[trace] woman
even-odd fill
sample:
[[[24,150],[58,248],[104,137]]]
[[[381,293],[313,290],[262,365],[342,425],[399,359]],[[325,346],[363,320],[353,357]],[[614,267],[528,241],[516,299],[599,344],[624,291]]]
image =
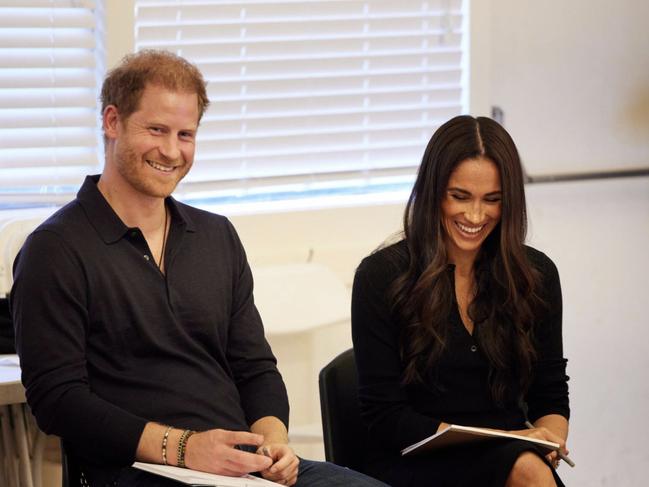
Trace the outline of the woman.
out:
[[[404,239],[372,254],[359,265],[354,282],[352,309],[353,339],[359,377],[359,395],[362,413],[373,441],[367,453],[367,472],[394,486],[563,486],[555,471],[559,459],[555,452],[546,456],[525,441],[488,442],[440,450],[418,457],[401,457],[400,450],[453,424],[493,428],[560,443],[563,453],[568,431],[569,403],[561,334],[562,295],[556,268],[548,256],[523,244],[526,232],[526,212],[522,170],[517,150],[508,133],[498,123],[483,117],[458,116],[441,126],[429,141],[404,215]],[[527,406],[534,429],[525,428]]]

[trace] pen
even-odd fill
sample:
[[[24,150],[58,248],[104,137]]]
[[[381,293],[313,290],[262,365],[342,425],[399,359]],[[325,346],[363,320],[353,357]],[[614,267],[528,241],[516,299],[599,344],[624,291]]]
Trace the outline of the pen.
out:
[[[575,463],[566,455],[557,450],[557,452],[558,456],[570,466],[575,468]],[[534,429],[535,427],[531,422],[527,421],[525,421],[525,426],[530,429]]]

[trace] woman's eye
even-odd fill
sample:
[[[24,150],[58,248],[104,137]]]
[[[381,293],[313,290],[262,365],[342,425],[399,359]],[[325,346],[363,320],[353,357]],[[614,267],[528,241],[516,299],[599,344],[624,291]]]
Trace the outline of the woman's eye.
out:
[[[460,201],[464,201],[468,199],[468,196],[460,194],[452,193],[451,196],[454,199]]]

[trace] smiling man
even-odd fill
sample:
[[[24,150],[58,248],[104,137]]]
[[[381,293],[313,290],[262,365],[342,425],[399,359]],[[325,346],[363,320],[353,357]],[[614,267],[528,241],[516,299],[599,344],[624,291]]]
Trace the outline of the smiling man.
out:
[[[201,73],[186,60],[166,52],[146,51],[127,57],[107,76],[101,93],[106,164],[101,176],[88,176],[75,199],[48,219],[28,238],[15,263],[11,304],[28,403],[44,432],[62,436],[68,453],[79,463],[87,481],[94,486],[170,485],[169,481],[128,467],[136,460],[173,465],[227,475],[259,472],[263,477],[290,486],[368,486],[384,484],[357,473],[331,464],[298,459],[287,442],[288,408],[287,393],[253,301],[251,272],[237,234],[227,219],[177,202],[170,195],[192,166],[198,125],[209,102]]]

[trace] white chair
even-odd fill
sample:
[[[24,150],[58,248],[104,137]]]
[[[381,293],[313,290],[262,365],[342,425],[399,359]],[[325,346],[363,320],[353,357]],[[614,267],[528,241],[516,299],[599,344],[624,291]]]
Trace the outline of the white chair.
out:
[[[0,406],[0,429],[2,433],[0,440],[0,459],[6,468],[6,477],[3,481],[9,486],[17,485],[29,487],[40,487],[42,483],[42,464],[45,436],[36,426],[33,418],[24,403]],[[55,211],[55,207],[31,210],[16,210],[9,212],[3,212],[0,218],[0,297],[8,296],[12,283],[12,267],[15,257],[27,236],[42,222]]]
[[[0,298],[5,296],[9,293],[13,281],[12,276],[12,266],[16,255],[22,246],[26,238],[35,228],[54,212],[56,208],[41,208],[43,209],[16,210],[4,213],[0,213]]]

